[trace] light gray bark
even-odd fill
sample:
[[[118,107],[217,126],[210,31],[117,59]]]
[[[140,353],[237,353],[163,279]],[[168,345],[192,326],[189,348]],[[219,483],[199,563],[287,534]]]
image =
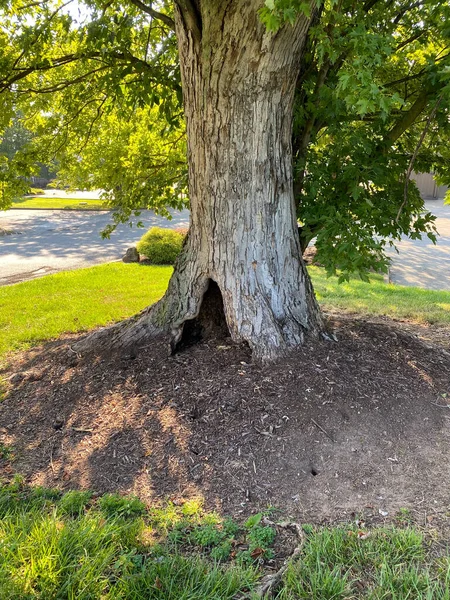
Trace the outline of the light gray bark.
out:
[[[306,38],[309,20],[301,16],[295,26],[287,25],[275,34],[266,31],[257,14],[261,0],[233,0],[218,2],[211,0],[201,2],[201,41],[188,26],[181,10],[175,9],[175,20],[179,47],[187,131],[191,213],[190,233],[165,296],[158,304],[128,324],[121,324],[111,331],[113,343],[123,345],[139,344],[155,333],[171,333],[174,347],[181,336],[185,322],[198,316],[210,280],[216,282],[221,292],[227,325],[233,340],[248,342],[257,359],[276,359],[303,342],[307,334],[316,335],[322,327],[320,314],[301,255],[294,204],[292,179],[291,122],[294,89],[302,47]]]

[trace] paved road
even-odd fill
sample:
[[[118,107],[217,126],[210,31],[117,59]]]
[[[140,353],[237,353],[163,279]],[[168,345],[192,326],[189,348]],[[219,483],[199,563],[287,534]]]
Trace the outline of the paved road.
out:
[[[436,223],[439,235],[436,246],[427,238],[420,240],[414,240],[403,239],[397,246],[400,254],[391,251],[392,262],[390,273],[390,281],[397,284],[439,290],[450,290],[450,205],[443,205],[444,199],[425,201],[426,209],[437,216]]]
[[[131,228],[127,225],[120,225],[108,241],[100,238],[100,231],[110,222],[111,216],[109,212],[81,212],[34,210],[11,210],[0,213],[0,285],[10,284],[63,270],[70,270],[121,259],[128,247],[136,243],[146,229]],[[189,212],[186,210],[178,213],[174,212],[172,221],[154,215],[151,211],[142,211],[140,218],[143,222],[146,228],[156,225],[166,227],[186,227],[189,223]]]
[[[10,284],[63,270],[74,269],[120,259],[128,246],[135,244],[145,230],[122,225],[112,235],[110,240],[101,240],[99,233],[108,222],[111,214],[104,212],[84,212],[11,210],[0,213],[0,285]],[[393,263],[390,272],[390,279],[393,283],[438,289],[450,290],[450,206],[444,206],[442,199],[426,202],[426,208],[438,216],[437,225],[440,236],[436,247],[428,239],[412,241],[406,239],[397,244],[401,254],[391,253]],[[157,217],[151,211],[143,211],[142,218],[146,228],[156,225],[170,227],[188,226],[189,212],[175,213],[172,221]],[[3,230],[11,233],[1,235]]]

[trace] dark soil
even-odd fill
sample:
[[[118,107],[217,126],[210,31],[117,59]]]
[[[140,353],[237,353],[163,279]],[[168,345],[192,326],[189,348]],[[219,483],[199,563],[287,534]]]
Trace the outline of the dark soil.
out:
[[[339,342],[323,340],[310,343],[282,362],[268,367],[252,363],[249,349],[235,345],[228,339],[203,341],[168,359],[166,341],[158,340],[135,356],[110,356],[84,360],[68,349],[73,336],[20,355],[3,376],[9,377],[11,390],[0,408],[0,441],[13,448],[14,460],[0,460],[1,473],[6,478],[19,471],[29,483],[62,488],[89,488],[99,492],[114,491],[133,493],[148,501],[170,499],[178,501],[196,496],[204,497],[206,506],[234,515],[253,513],[271,504],[299,521],[335,520],[362,513],[380,519],[393,517],[404,507],[425,523],[445,516],[450,504],[450,355],[441,342],[449,339],[448,330],[438,332],[440,345],[432,345],[432,329],[383,321],[366,321],[334,315],[332,325]]]

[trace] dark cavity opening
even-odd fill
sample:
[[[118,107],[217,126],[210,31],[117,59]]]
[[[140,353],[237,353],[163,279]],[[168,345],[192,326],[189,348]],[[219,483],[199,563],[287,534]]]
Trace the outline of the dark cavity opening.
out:
[[[187,320],[184,324],[182,336],[176,347],[176,352],[186,348],[206,339],[217,338],[222,339],[230,336],[229,330],[226,322],[223,303],[222,295],[219,287],[215,281],[210,280],[208,287],[204,295],[198,316],[193,319]]]
[[[318,471],[314,468],[311,468],[311,471],[310,471],[313,476],[317,476],[318,475]]]

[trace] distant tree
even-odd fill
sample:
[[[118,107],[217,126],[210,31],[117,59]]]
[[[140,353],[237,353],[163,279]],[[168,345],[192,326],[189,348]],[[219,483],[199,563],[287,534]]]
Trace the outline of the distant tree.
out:
[[[300,251],[316,235],[319,254],[331,273],[342,268],[342,277],[371,268],[386,269],[385,245],[404,234],[433,236],[433,216],[422,213],[423,204],[413,183],[407,184],[413,163],[418,171],[433,167],[446,178],[448,150],[441,148],[449,133],[450,64],[449,60],[450,10],[447,2],[400,0],[356,2],[352,0],[303,1],[293,0],[179,0],[151,5],[138,0],[86,3],[76,19],[63,6],[14,0],[3,4],[2,21],[3,53],[0,58],[1,86],[5,115],[9,106],[20,104],[49,153],[59,157],[67,178],[97,185],[99,181],[121,205],[115,220],[125,218],[144,205],[159,209],[182,202],[186,174],[182,158],[184,138],[180,107],[182,90],[186,128],[191,229],[165,297],[143,315],[98,337],[91,343],[139,344],[155,333],[169,332],[175,348],[188,324],[200,317],[202,303],[215,303],[216,311],[222,311],[233,339],[249,342],[256,355],[266,359],[279,357],[322,329],[321,318]],[[163,133],[168,147],[164,147],[153,133]],[[303,225],[298,236],[297,217]],[[158,186],[166,191],[158,198]]]

